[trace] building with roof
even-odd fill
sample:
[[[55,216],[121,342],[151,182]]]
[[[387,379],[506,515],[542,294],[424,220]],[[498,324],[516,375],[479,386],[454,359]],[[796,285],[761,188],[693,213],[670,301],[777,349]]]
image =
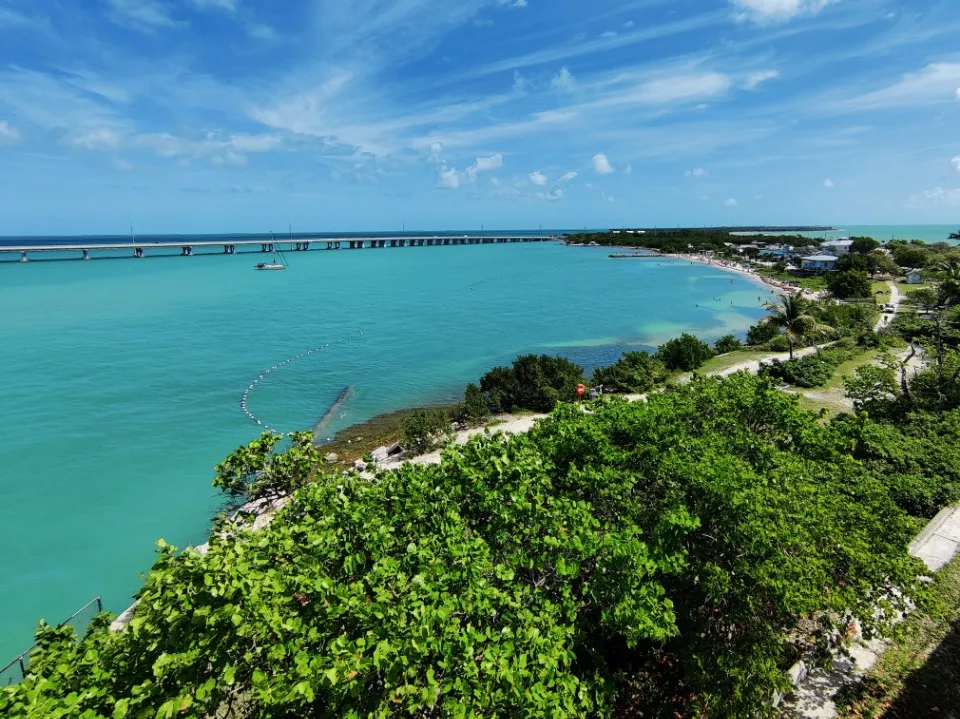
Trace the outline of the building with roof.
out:
[[[906,273],[906,284],[914,285],[918,285],[923,282],[922,271],[919,269],[907,269],[905,275]]]
[[[853,242],[852,240],[830,240],[822,243],[820,247],[824,254],[829,254],[838,257],[848,254],[851,250]]]
[[[823,272],[835,270],[838,257],[833,255],[821,254],[801,258],[801,269],[810,272]]]

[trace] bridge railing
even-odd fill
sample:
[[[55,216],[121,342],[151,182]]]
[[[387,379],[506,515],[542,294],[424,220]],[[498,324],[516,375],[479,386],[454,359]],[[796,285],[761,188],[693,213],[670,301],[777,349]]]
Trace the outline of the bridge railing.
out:
[[[62,627],[69,624],[75,628],[77,636],[82,636],[88,626],[97,615],[103,612],[102,597],[99,595],[92,599],[57,626]],[[30,655],[38,645],[35,643],[0,669],[0,687],[7,686],[18,683],[25,677],[30,663]]]

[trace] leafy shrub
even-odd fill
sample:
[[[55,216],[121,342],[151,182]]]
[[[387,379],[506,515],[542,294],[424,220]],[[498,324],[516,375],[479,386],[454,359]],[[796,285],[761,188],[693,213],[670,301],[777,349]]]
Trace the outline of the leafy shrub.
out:
[[[814,355],[785,361],[773,360],[771,364],[763,366],[760,375],[801,387],[810,388],[823,386],[832,376],[834,366]]]
[[[454,420],[469,425],[479,425],[485,422],[491,414],[487,398],[475,384],[469,383],[466,388],[463,401],[454,409]]]
[[[872,285],[865,271],[857,270],[848,270],[834,273],[829,276],[827,283],[829,291],[836,297],[841,299],[868,298],[872,297]]]
[[[495,411],[507,412],[523,409],[540,412],[549,412],[559,401],[575,401],[577,384],[585,382],[583,368],[564,358],[541,355],[526,355],[517,358],[510,367],[496,367],[481,378],[480,389],[486,397],[491,408]]]
[[[0,715],[8,718],[64,716],[381,716],[441,716],[610,717],[620,701],[647,717],[662,708],[643,687],[626,697],[621,680],[663,666],[654,691],[680,698],[682,716],[741,717],[770,714],[770,694],[791,684],[783,671],[796,654],[792,643],[804,621],[816,614],[831,631],[848,611],[859,617],[868,631],[883,619],[872,611],[876,588],[893,582],[904,594],[891,599],[895,608],[916,595],[921,564],[906,554],[915,523],[893,505],[884,482],[847,454],[851,441],[840,426],[821,426],[792,399],[757,378],[740,375],[724,381],[704,378],[643,403],[613,402],[589,414],[564,406],[526,436],[479,438],[449,451],[443,466],[406,466],[373,482],[330,475],[301,489],[261,532],[230,531],[212,536],[208,553],[176,553],[165,544],[142,589],[133,629],[108,633],[103,618],[76,644],[68,631],[44,627],[25,682],[0,690]]]
[[[765,349],[775,352],[787,352],[789,349],[789,344],[787,339],[783,334],[775,336],[764,345]]]
[[[432,450],[449,439],[452,434],[451,419],[446,412],[440,409],[428,409],[426,410],[418,410],[403,418],[402,423],[403,444],[407,451],[418,454]]]
[[[713,352],[708,345],[689,333],[683,333],[680,337],[672,339],[659,347],[656,356],[670,370],[691,371],[696,369],[713,356]]]
[[[603,386],[606,392],[639,393],[648,392],[667,378],[667,368],[661,360],[645,352],[627,352],[616,363],[607,367],[597,368],[593,374],[592,382]]]
[[[780,334],[780,329],[774,324],[766,322],[762,322],[749,328],[746,339],[747,345],[752,346],[762,345],[772,340]]]
[[[736,351],[742,349],[742,344],[736,336],[730,334],[717,339],[714,345],[714,350],[716,354],[724,354]]]

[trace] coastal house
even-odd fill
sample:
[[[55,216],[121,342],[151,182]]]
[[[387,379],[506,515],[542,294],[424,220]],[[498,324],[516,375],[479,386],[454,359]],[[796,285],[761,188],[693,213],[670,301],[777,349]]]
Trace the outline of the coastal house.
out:
[[[824,254],[834,255],[836,257],[843,256],[849,254],[853,241],[845,239],[843,240],[829,240],[822,243],[820,248]]]
[[[906,272],[906,284],[913,285],[918,285],[923,282],[922,271],[919,269],[907,269]]]
[[[811,256],[801,258],[801,269],[805,271],[814,272],[820,272],[833,271],[836,267],[838,257],[833,255],[823,254]]]

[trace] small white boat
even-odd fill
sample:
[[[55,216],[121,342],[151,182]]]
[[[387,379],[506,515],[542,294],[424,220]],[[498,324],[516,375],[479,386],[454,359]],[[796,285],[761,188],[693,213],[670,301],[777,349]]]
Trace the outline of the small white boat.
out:
[[[261,263],[257,264],[255,268],[258,270],[284,270],[287,268],[284,264],[277,262],[270,262],[268,263]]]

